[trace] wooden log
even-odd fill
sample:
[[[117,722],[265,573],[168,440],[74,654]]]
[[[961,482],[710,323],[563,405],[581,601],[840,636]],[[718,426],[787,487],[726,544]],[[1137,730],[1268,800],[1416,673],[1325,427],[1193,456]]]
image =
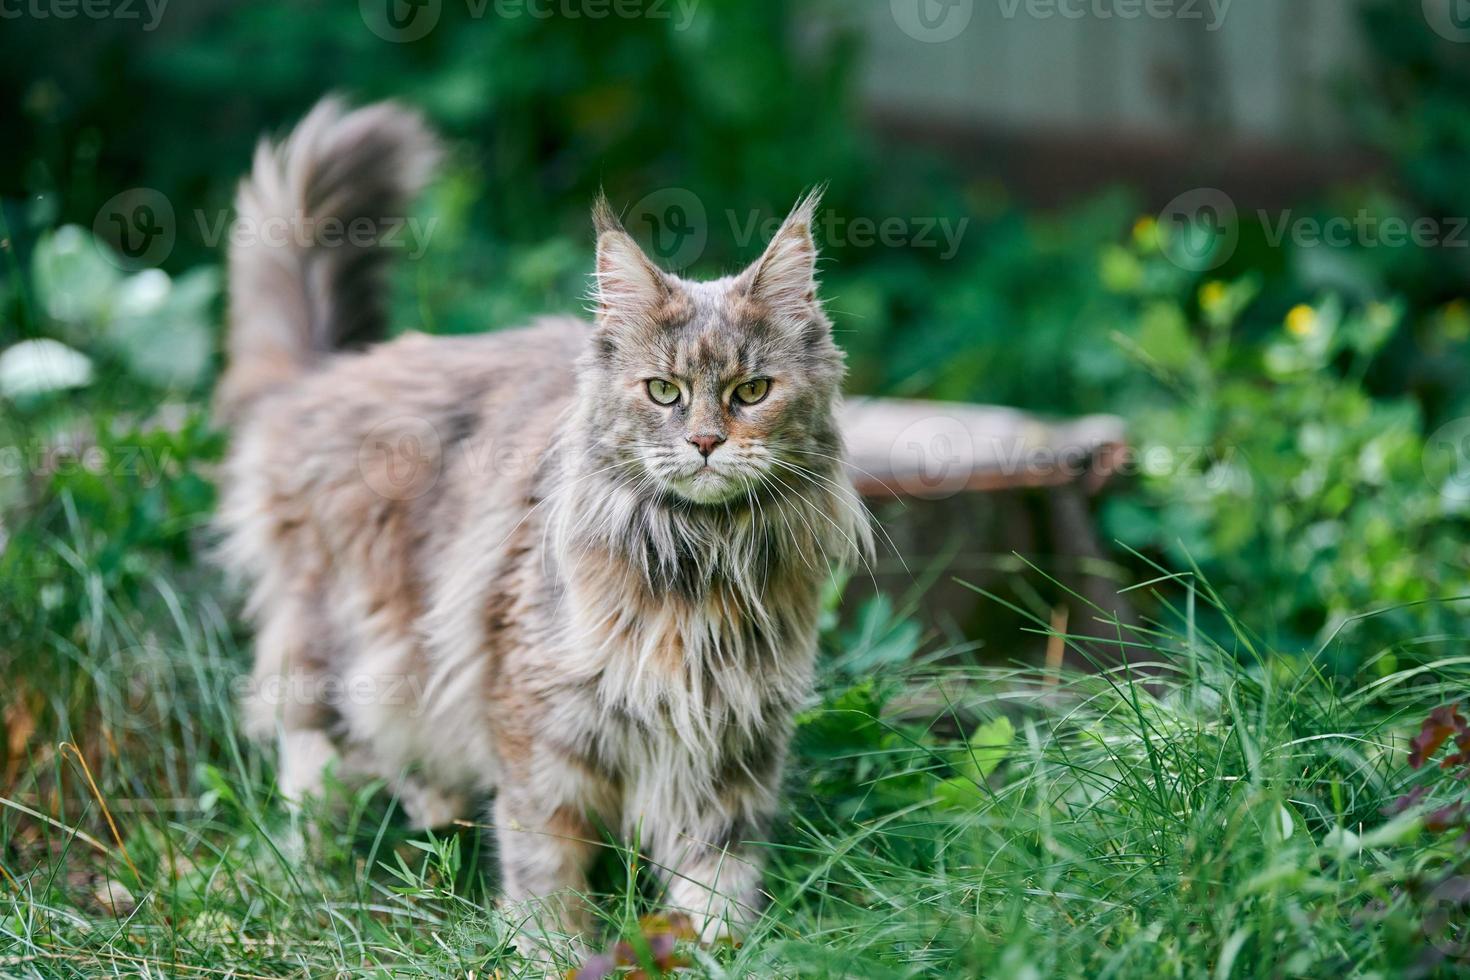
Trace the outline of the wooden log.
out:
[[[1126,459],[1126,424],[1109,414],[1051,421],[1016,409],[960,403],[855,398],[846,404],[841,420],[853,483],[873,504],[884,532],[874,589],[902,595],[921,577],[929,581],[920,600],[923,621],[951,624],[950,632],[979,642],[1005,660],[1029,659],[1087,669],[1091,662],[1076,646],[1022,632],[1035,625],[976,595],[963,581],[1005,594],[1022,566],[1014,556],[1033,562],[1062,585],[1032,579],[1022,603],[1050,602],[1053,622],[1068,622],[1071,635],[1115,639],[1112,617],[1126,624],[1137,621],[1127,594],[1120,592],[1094,521],[1092,499]],[[1121,646],[1093,644],[1091,657],[1103,665],[1123,661]]]
[[[862,398],[847,401],[840,421],[846,441],[852,479],[863,496],[941,499],[960,493],[1080,485],[1089,493],[1096,492],[1111,474],[1112,464],[1126,444],[1126,424],[1117,416],[1097,415],[1051,422],[1015,409],[962,403]]]

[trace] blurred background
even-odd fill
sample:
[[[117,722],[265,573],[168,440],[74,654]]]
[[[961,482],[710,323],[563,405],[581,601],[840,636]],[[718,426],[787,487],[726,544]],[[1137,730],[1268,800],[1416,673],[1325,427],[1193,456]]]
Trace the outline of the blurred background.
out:
[[[1348,672],[1369,656],[1415,657],[1412,640],[1447,628],[1447,607],[1414,602],[1467,592],[1465,454],[1470,338],[1470,11],[1461,0],[807,0],[364,0],[360,3],[18,0],[5,6],[0,45],[0,197],[4,258],[0,308],[0,653],[12,678],[56,648],[82,650],[106,620],[147,623],[164,581],[181,596],[216,594],[202,551],[222,437],[209,426],[208,397],[219,367],[223,250],[233,190],[261,133],[282,133],[326,92],[419,106],[452,141],[451,163],[408,229],[394,293],[400,327],[459,333],[512,326],[537,313],[582,309],[591,252],[587,205],[602,187],[655,256],[701,275],[732,270],[757,255],[772,225],[806,187],[828,184],[820,228],[826,296],[851,363],[851,392],[1015,406],[1050,418],[1109,412],[1127,423],[1132,463],[1086,506],[1095,547],[1079,558],[1056,523],[1025,516],[1045,504],[1026,492],[988,496],[916,543],[903,572],[890,551],[880,561],[895,598],[871,600],[857,629],[884,631],[887,616],[954,574],[988,582],[1033,615],[1054,610],[1055,589],[1022,573],[1065,552],[1114,589],[1167,569],[1196,569],[1278,648],[1307,650],[1365,608],[1404,604],[1363,628],[1377,639],[1329,654]],[[975,610],[949,605],[923,627],[950,640],[980,635]],[[1028,652],[1014,640],[983,653],[999,661]],[[878,509],[897,528],[903,503]]]

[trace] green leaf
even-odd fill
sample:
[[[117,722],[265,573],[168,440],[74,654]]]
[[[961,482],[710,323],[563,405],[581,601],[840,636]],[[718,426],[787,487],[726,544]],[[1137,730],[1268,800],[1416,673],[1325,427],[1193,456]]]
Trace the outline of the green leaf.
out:
[[[94,376],[92,363],[86,356],[57,341],[47,338],[40,338],[21,342],[0,352],[0,398],[22,400],[89,385]]]
[[[986,797],[986,782],[1008,755],[1015,733],[1014,727],[1007,717],[1000,716],[977,727],[968,740],[964,748],[955,753],[954,766],[958,774],[941,781],[936,793],[942,804],[955,809],[971,809]]]
[[[1135,339],[1138,347],[1155,364],[1171,373],[1189,375],[1203,364],[1203,355],[1191,334],[1183,313],[1177,305],[1169,303],[1154,303],[1144,311]]]
[[[94,335],[97,327],[107,319],[115,291],[122,278],[122,272],[104,258],[99,246],[88,232],[79,226],[67,225],[38,239],[32,258],[32,274],[41,307],[49,318],[58,325],[64,338],[74,343],[84,343]]]
[[[901,665],[908,662],[917,651],[922,635],[921,627],[916,621],[895,615],[891,600],[881,592],[862,605],[855,628],[842,637],[845,650],[839,661],[839,669],[850,675],[866,674],[890,665]]]
[[[199,268],[174,281],[160,270],[146,270],[128,278],[119,290],[116,316],[108,326],[106,340],[126,362],[132,374],[159,387],[195,388],[204,380],[212,360],[213,346],[211,327],[212,307],[219,290],[218,272],[211,268]]]
[[[1000,716],[977,727],[970,737],[964,757],[969,772],[981,780],[987,779],[1008,755],[1015,733],[1014,727],[1008,717]]]

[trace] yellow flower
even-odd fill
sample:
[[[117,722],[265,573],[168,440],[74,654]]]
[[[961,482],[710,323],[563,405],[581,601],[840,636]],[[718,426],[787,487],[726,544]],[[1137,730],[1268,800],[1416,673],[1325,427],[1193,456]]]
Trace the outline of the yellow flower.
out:
[[[1470,307],[1464,299],[1456,299],[1443,306],[1441,313],[1441,323],[1444,333],[1449,339],[1457,341],[1470,337]]]
[[[1306,337],[1315,332],[1317,324],[1317,311],[1308,304],[1300,304],[1291,309],[1286,318],[1285,325],[1289,333],[1299,338]]]
[[[1155,218],[1146,214],[1137,219],[1133,227],[1133,235],[1135,244],[1141,248],[1151,248],[1157,243],[1157,224]]]
[[[1211,280],[1201,287],[1199,293],[1199,300],[1201,308],[1208,314],[1213,313],[1219,309],[1225,301],[1227,294],[1225,283],[1217,280]]]

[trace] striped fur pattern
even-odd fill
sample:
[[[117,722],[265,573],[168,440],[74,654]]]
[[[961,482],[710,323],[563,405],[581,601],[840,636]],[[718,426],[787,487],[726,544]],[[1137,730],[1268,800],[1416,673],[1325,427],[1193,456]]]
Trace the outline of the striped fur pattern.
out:
[[[692,914],[706,939],[736,930],[760,909],[760,839],[775,807],[793,715],[810,691],[821,584],[832,569],[871,547],[861,507],[842,471],[842,444],[832,419],[844,368],[816,292],[812,196],[797,205],[759,261],[737,276],[696,283],[657,269],[600,201],[593,213],[598,236],[592,324],[563,317],[470,339],[409,334],[361,353],[327,353],[349,331],[337,313],[364,302],[340,267],[335,256],[243,250],[231,253],[231,360],[222,405],[237,424],[220,509],[224,561],[249,583],[257,652],[245,717],[255,735],[279,739],[281,791],[296,800],[318,792],[325,769],[388,779],[416,823],[438,825],[492,798],[505,901],[528,904],[545,928],[574,934],[588,928],[584,875],[602,831],[634,839],[666,878],[668,905]],[[391,219],[420,182],[433,145],[413,115],[388,105],[347,112],[335,105],[315,110],[283,146],[263,149],[241,194],[241,215],[324,202]],[[651,394],[654,378],[677,387],[678,400],[662,405]],[[763,397],[748,404],[735,390],[752,379],[766,382]],[[356,309],[354,323],[381,320],[381,311]]]

